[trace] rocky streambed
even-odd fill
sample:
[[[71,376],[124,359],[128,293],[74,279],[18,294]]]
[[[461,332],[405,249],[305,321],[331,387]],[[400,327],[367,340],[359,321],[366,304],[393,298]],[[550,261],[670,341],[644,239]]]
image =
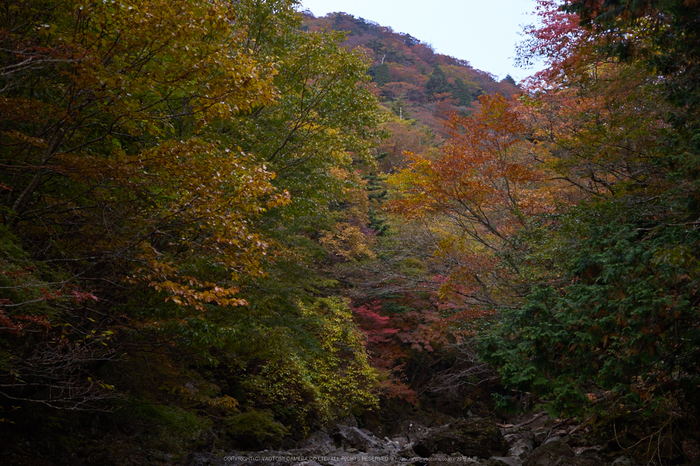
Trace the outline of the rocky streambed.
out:
[[[369,430],[358,427],[355,422],[347,422],[327,431],[317,432],[297,447],[283,451],[195,453],[188,458],[188,466],[222,465],[239,466],[280,466],[295,465],[318,466],[381,465],[431,465],[532,466],[631,466],[638,464],[628,457],[610,451],[602,446],[591,446],[583,444],[580,426],[550,419],[543,413],[514,424],[501,424],[492,419],[476,417],[457,419],[443,425],[425,426],[416,421],[406,420],[390,434],[381,438]]]

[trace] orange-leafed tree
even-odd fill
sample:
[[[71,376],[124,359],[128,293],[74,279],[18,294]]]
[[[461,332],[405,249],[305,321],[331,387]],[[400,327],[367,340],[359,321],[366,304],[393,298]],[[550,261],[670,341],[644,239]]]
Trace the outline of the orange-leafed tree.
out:
[[[660,135],[669,124],[665,121],[671,107],[664,100],[660,77],[649,73],[640,60],[621,60],[618,56],[599,53],[601,48],[613,45],[617,39],[581,26],[578,14],[564,11],[555,0],[539,0],[538,13],[542,20],[540,27],[533,26],[525,30],[531,37],[520,46],[520,60],[525,63],[536,57],[545,58],[548,67],[527,80],[528,98],[523,100],[524,120],[530,129],[532,139],[548,146],[551,156],[549,167],[567,182],[575,186],[580,198],[615,196],[635,186],[647,188],[661,181],[660,165],[655,160]],[[628,32],[629,40],[644,41],[645,28],[640,26]]]
[[[548,157],[544,146],[535,145],[528,140],[528,131],[513,104],[500,95],[480,97],[481,109],[474,117],[453,116],[450,121],[451,136],[436,159],[410,154],[410,167],[388,179],[402,195],[390,204],[394,213],[425,222],[433,237],[439,255],[451,264],[451,274],[441,290],[453,297],[460,297],[469,302],[494,306],[519,299],[526,290],[516,279],[522,266],[517,259],[519,247],[514,238],[527,226],[533,217],[553,212],[558,201],[567,199],[561,193],[542,163]]]

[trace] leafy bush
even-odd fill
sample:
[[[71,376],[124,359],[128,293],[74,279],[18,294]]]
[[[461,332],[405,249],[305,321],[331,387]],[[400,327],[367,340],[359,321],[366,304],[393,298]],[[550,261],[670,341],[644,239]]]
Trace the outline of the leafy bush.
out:
[[[280,423],[275,421],[271,412],[267,411],[254,410],[250,410],[239,415],[230,417],[226,420],[226,432],[233,437],[237,447],[247,450],[259,450],[265,447],[278,447],[284,436],[288,434],[288,430]]]
[[[481,349],[484,358],[498,367],[506,385],[531,393],[558,413],[580,415],[608,410],[613,405],[638,412],[648,418],[670,404],[685,412],[697,411],[692,396],[700,380],[700,336],[697,309],[697,285],[700,274],[697,258],[700,236],[697,231],[639,220],[633,223],[593,225],[586,229],[559,285],[542,286],[531,293],[522,307],[505,313],[503,325],[492,335],[484,339]]]

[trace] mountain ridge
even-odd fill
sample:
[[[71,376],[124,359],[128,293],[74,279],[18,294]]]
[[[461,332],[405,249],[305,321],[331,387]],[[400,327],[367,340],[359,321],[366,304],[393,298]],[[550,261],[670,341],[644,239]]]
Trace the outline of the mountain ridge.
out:
[[[377,154],[383,154],[380,167],[387,173],[403,167],[403,152],[423,153],[440,146],[448,136],[446,124],[452,114],[470,114],[479,107],[478,96],[499,93],[509,97],[520,91],[515,82],[509,75],[499,82],[493,74],[473,68],[469,61],[438,53],[431,46],[408,33],[395,31],[390,27],[344,12],[334,12],[318,18],[307,10],[302,12],[304,19],[303,29],[313,32],[327,30],[342,31],[346,35],[342,46],[363,54],[371,61],[368,73],[372,80],[372,91],[391,115],[385,127],[391,132],[390,138],[377,146]]]

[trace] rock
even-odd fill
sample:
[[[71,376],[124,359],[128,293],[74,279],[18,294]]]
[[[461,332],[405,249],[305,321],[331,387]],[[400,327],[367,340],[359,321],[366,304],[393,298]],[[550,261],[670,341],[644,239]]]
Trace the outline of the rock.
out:
[[[315,433],[302,444],[301,449],[305,450],[313,454],[322,456],[326,455],[335,449],[332,438],[325,432],[321,431]]]
[[[594,461],[586,459],[578,458],[560,457],[556,462],[552,463],[551,462],[552,466],[600,466],[601,463]]]
[[[552,463],[552,466],[599,466],[602,464],[597,462],[585,459],[575,458],[562,457],[554,463]]]
[[[398,449],[403,448],[409,444],[409,440],[405,437],[399,436],[401,437],[393,437],[390,439],[387,437],[385,437],[385,441],[386,441],[393,445]]]
[[[593,446],[591,447],[584,447],[574,448],[575,453],[577,458],[589,460],[594,462],[597,464],[604,464],[604,458],[602,453],[603,447],[601,446]]]
[[[616,458],[613,462],[611,466],[635,466],[636,464],[633,460],[628,457],[624,456]]]
[[[518,459],[523,460],[531,454],[535,447],[535,437],[531,430],[526,429],[522,429],[516,432],[504,435],[504,439],[508,447],[508,451],[507,456]]]
[[[339,421],[338,424],[340,426],[354,427],[358,428],[358,424],[357,421],[353,415],[350,415],[345,418]]]
[[[428,460],[428,466],[453,466],[457,465],[466,466],[485,466],[486,463],[475,458],[467,457],[458,454],[454,454],[449,456],[445,455],[432,455]]]
[[[283,451],[273,451],[230,453],[227,460],[219,454],[191,454],[187,466],[357,466],[451,466],[455,464],[468,466],[637,466],[628,457],[622,457],[611,463],[602,446],[586,446],[581,440],[571,436],[557,437],[565,432],[561,430],[550,436],[545,443],[536,448],[537,442],[535,433],[541,427],[530,425],[498,425],[494,419],[482,418],[468,418],[429,428],[416,422],[406,421],[393,439],[387,436],[381,439],[366,429],[352,426],[352,418],[339,425],[330,433],[322,431],[315,433],[296,448]],[[542,433],[544,439],[555,430],[551,429]],[[410,442],[408,436],[416,439]]]
[[[566,439],[559,439],[536,448],[524,463],[524,466],[555,466],[573,463],[562,463],[562,458],[575,458],[575,452],[566,443]]]
[[[424,436],[428,432],[428,428],[422,424],[416,421],[412,420],[405,420],[400,423],[397,428],[395,435],[401,436],[406,438],[408,442],[413,442]]]
[[[358,463],[351,457],[347,457],[346,459],[342,458],[339,458],[328,461],[323,464],[325,464],[329,466],[354,466]]]
[[[552,436],[550,437],[545,439],[542,443],[542,445],[544,445],[558,441],[563,438],[560,436]]]
[[[402,458],[410,458],[419,457],[413,449],[413,443],[410,443],[405,446],[399,450],[398,449],[397,455]]]
[[[415,457],[417,458],[412,458],[407,460],[407,462],[403,463],[401,463],[407,466],[429,466],[429,460],[425,458]]]
[[[381,441],[369,432],[356,427],[339,426],[333,435],[333,441],[337,447],[341,447],[346,449],[353,448],[363,452],[366,452],[374,450],[382,450],[384,446]]]
[[[486,466],[522,466],[522,461],[518,459],[510,457],[491,457],[488,461]]]
[[[492,456],[502,456],[506,450],[506,445],[499,429],[493,420],[482,418],[471,418],[462,420],[440,427],[429,429],[424,437],[414,442],[413,451],[423,457],[429,457],[434,454],[440,453],[448,455],[455,453],[471,457],[488,458]]]
[[[549,433],[549,429],[542,427],[540,427],[533,430],[533,434],[535,438],[536,443],[538,444],[542,444],[546,440]]]
[[[223,460],[214,454],[213,453],[195,452],[188,456],[186,464],[189,466],[210,466],[219,465],[223,464]]]

